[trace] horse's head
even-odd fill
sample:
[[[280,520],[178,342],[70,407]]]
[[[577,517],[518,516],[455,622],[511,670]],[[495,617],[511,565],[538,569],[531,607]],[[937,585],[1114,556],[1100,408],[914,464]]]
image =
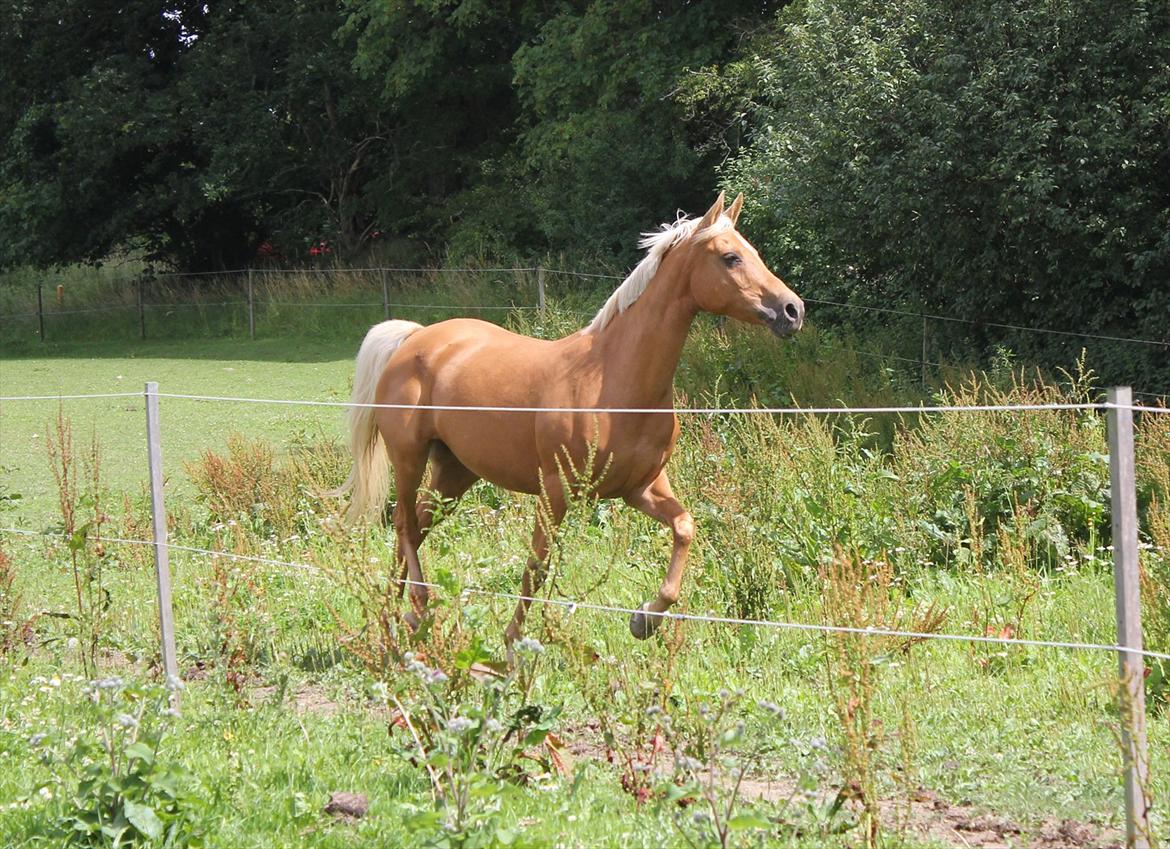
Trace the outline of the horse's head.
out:
[[[805,310],[803,302],[786,284],[769,270],[755,248],[734,228],[744,201],[741,193],[725,211],[723,192],[697,225],[694,232],[698,236],[690,262],[690,293],[700,308],[708,312],[724,315],[747,323],[765,325],[778,336],[788,336],[801,328]]]

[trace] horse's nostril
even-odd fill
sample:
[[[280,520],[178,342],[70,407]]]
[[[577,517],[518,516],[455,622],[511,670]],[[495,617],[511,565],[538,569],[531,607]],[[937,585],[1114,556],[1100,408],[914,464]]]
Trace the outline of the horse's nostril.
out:
[[[785,314],[790,320],[795,321],[800,317],[798,309],[794,302],[790,302],[785,305],[784,310]]]

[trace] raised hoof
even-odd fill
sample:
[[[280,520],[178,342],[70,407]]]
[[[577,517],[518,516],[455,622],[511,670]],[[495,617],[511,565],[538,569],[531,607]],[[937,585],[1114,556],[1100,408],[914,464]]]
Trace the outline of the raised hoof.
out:
[[[413,633],[418,630],[421,623],[419,616],[414,611],[408,611],[403,615],[403,619]]]
[[[649,611],[649,603],[643,605],[641,609],[631,615],[629,626],[631,634],[637,639],[642,640],[647,639],[655,633],[661,624],[664,617],[660,614]]]

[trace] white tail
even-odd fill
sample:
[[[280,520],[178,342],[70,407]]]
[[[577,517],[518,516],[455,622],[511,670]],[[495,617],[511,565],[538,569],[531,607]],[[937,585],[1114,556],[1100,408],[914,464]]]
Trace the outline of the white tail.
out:
[[[348,522],[355,523],[369,519],[380,519],[389,488],[389,459],[386,455],[384,441],[375,423],[375,407],[355,406],[348,410],[349,446],[353,461],[353,467],[345,483],[329,494],[336,496],[350,493],[350,501],[346,516]],[[356,404],[374,404],[378,384],[389,359],[406,338],[423,327],[419,323],[390,319],[373,326],[365,337],[358,352],[351,400]]]

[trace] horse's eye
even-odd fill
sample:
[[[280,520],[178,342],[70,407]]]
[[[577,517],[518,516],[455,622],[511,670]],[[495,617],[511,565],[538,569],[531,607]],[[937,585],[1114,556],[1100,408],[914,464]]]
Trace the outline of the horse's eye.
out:
[[[733,252],[730,252],[723,255],[722,259],[724,263],[728,268],[732,268],[741,263],[741,259],[739,255]]]

